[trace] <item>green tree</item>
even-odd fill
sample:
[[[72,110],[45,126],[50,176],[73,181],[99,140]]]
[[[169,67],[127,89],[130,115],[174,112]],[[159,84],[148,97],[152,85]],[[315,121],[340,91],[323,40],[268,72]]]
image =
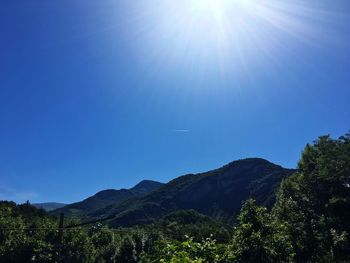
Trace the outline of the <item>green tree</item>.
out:
[[[281,185],[273,212],[277,222],[286,226],[283,233],[291,242],[298,262],[344,262],[350,261],[350,246],[349,242],[350,220],[350,135],[346,134],[338,139],[332,139],[328,136],[322,136],[312,145],[307,145],[299,162],[296,174],[284,180]]]
[[[240,213],[238,226],[235,228],[234,232],[232,245],[230,246],[229,253],[234,261],[241,262],[289,262],[293,260],[293,254],[291,249],[291,245],[278,230],[281,226],[277,224],[272,219],[270,214],[266,208],[257,205],[255,200],[249,198],[243,205]]]
[[[97,229],[94,227],[91,232],[91,240],[93,244],[96,251],[95,258],[95,262],[102,263],[112,262],[116,262],[116,258],[119,252],[120,243],[120,239],[119,236],[114,234],[112,230],[111,230],[106,227],[99,228]]]

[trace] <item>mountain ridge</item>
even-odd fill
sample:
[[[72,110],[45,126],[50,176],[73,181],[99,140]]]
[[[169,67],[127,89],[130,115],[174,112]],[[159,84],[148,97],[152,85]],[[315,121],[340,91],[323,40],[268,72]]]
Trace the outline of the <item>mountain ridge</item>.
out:
[[[176,178],[163,185],[154,191],[141,197],[133,198],[117,204],[112,204],[88,214],[89,218],[96,219],[106,217],[114,217],[109,223],[115,227],[149,223],[173,211],[180,210],[192,209],[198,212],[215,218],[219,218],[229,221],[238,213],[242,202],[250,197],[256,198],[260,204],[270,206],[274,203],[275,192],[282,179],[296,171],[293,169],[287,169],[261,158],[247,158],[234,161],[219,168],[202,173],[184,175]]]
[[[81,201],[70,204],[52,211],[53,214],[65,213],[64,214],[69,217],[85,218],[87,214],[92,212],[102,207],[105,207],[111,204],[117,204],[122,202],[130,198],[141,196],[145,194],[154,190],[162,185],[162,183],[150,180],[143,180],[137,184],[129,189],[122,188],[117,190],[118,189],[108,189],[100,191],[93,195]]]

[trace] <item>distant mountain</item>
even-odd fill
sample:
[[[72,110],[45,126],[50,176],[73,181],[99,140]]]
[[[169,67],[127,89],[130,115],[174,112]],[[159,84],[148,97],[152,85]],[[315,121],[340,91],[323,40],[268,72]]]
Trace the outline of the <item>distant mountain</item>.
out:
[[[101,191],[90,197],[82,201],[70,204],[64,207],[52,211],[53,214],[57,214],[62,213],[69,217],[86,218],[88,214],[89,214],[99,209],[103,208],[112,204],[117,205],[131,198],[139,197],[156,189],[160,187],[163,184],[161,183],[149,180],[144,180],[139,183],[133,187],[129,189],[119,189],[121,190],[110,189]]]
[[[49,212],[50,211],[61,208],[67,205],[67,204],[60,203],[54,202],[49,202],[45,203],[35,203],[31,205],[37,208],[42,209]]]
[[[275,199],[275,192],[283,178],[294,173],[294,169],[287,169],[263,159],[257,158],[250,158],[233,162],[218,169],[198,174],[190,174],[179,177],[160,187],[156,190],[137,198],[132,198],[125,201],[114,202],[109,205],[88,214],[89,219],[95,219],[109,217],[114,217],[109,222],[110,225],[115,227],[149,223],[169,213],[180,210],[192,209],[200,213],[229,222],[235,218],[241,207],[242,202],[250,197],[255,198],[260,204],[271,206]]]

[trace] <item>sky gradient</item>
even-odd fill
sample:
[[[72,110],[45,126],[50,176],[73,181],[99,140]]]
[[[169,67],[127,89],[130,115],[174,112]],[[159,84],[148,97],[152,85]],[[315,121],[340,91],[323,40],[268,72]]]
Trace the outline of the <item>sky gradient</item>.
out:
[[[307,6],[300,1],[268,1],[265,7],[243,5],[238,0],[235,6],[225,3],[218,12],[212,13],[212,6],[186,6],[187,1],[145,1],[79,0],[25,1],[12,0],[3,2],[0,9],[0,198],[22,202],[28,199],[32,202],[75,202],[106,188],[131,187],[143,178],[166,182],[180,175],[205,171],[219,167],[233,160],[248,157],[261,157],[286,167],[295,167],[305,144],[324,134],[337,137],[350,130],[350,5],[348,0],[322,1],[308,1]]]

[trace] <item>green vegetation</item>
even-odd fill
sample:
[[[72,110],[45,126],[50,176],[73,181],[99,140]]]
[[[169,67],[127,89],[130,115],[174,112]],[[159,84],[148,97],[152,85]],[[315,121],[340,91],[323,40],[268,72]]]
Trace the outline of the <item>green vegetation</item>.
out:
[[[150,224],[114,229],[99,224],[65,228],[61,236],[57,218],[27,204],[19,205],[9,202],[0,202],[0,262],[138,262],[151,263],[155,262],[182,263],[218,263],[241,262],[350,262],[350,133],[338,139],[332,139],[328,136],[321,137],[312,145],[307,145],[303,153],[296,172],[283,180],[279,188],[273,207],[265,207],[253,199],[249,199],[244,203],[234,226],[229,226],[225,223],[192,210],[179,210],[169,213]],[[179,190],[184,186],[188,187],[187,180],[199,180],[191,177],[178,178],[174,183]],[[162,191],[163,187],[151,194],[151,200]],[[66,222],[67,227],[77,222]],[[253,185],[253,189],[259,189],[258,185]],[[143,201],[146,196],[139,199]],[[170,191],[169,196],[174,195]]]

